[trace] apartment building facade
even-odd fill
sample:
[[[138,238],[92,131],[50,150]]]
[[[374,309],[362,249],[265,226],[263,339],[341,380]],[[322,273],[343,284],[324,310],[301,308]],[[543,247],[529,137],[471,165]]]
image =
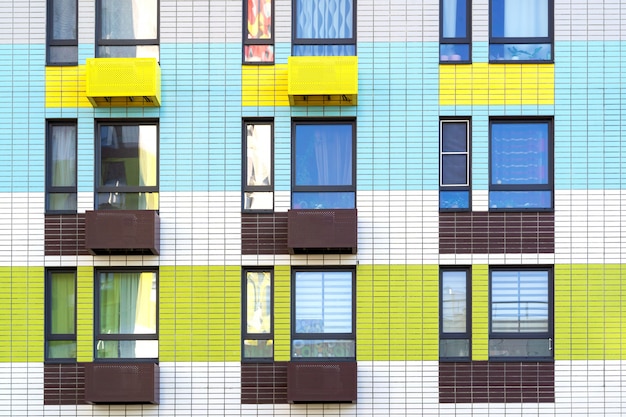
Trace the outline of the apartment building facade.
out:
[[[0,213],[0,415],[58,416],[177,415],[522,416],[625,415],[626,269],[626,148],[622,121],[626,115],[626,6],[619,0],[388,0],[4,0],[0,5]]]

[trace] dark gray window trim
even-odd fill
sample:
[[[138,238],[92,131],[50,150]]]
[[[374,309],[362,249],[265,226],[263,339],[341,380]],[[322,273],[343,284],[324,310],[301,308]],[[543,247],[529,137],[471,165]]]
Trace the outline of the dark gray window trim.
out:
[[[50,48],[57,46],[74,46],[78,49],[78,21],[79,7],[78,0],[74,0],[76,4],[76,18],[75,22],[76,28],[76,39],[58,40],[53,39],[54,27],[53,5],[56,0],[47,0],[46,9],[47,14],[46,19],[46,62],[48,66],[72,66],[78,64],[78,55],[76,61],[60,62],[52,62],[51,57]]]
[[[453,357],[440,357],[439,360],[443,362],[470,362],[472,358],[472,307],[472,273],[471,266],[440,266],[439,271],[439,329],[439,336],[441,340],[468,339],[469,343],[469,352],[467,358]],[[450,271],[462,271],[466,273],[466,332],[460,333],[445,333],[443,330],[443,303],[440,301],[443,300],[443,284],[442,286],[443,273]]]
[[[46,268],[45,273],[45,317],[44,321],[45,333],[45,363],[76,363],[77,359],[75,358],[49,358],[48,355],[49,350],[48,343],[50,341],[77,341],[77,286],[77,269],[74,267],[61,267],[57,268]],[[51,331],[52,321],[51,323],[52,315],[51,285],[52,275],[54,272],[69,273],[74,274],[74,294],[75,298],[74,303],[75,312],[74,317],[74,332],[71,334],[52,334]]]
[[[296,34],[297,20],[297,0],[292,0],[292,52],[294,46],[299,45],[354,45],[355,49],[355,56],[357,53],[356,49],[357,43],[357,0],[353,0],[352,20],[353,29],[351,38],[297,38]]]
[[[439,123],[439,191],[467,191],[469,194],[469,203],[467,208],[442,208],[439,206],[440,211],[472,211],[472,121],[471,117],[441,116]],[[447,122],[460,122],[467,123],[467,175],[468,185],[442,185],[442,175],[443,171],[442,160],[443,152],[442,148],[443,136],[443,124]]]
[[[245,56],[245,50],[246,46],[261,45],[274,46],[275,42],[275,4],[276,0],[271,0],[271,9],[272,23],[270,27],[271,33],[271,38],[267,39],[251,39],[247,37],[248,11],[248,0],[242,0],[243,7],[242,31],[242,65],[275,65],[275,61],[246,61]]]
[[[244,340],[254,339],[257,340],[274,340],[274,313],[275,309],[274,305],[274,291],[275,287],[274,272],[274,267],[262,267],[258,266],[252,267],[243,267],[242,268],[242,287],[241,291],[242,297],[241,305],[242,309],[241,332],[241,354],[242,362],[251,363],[273,363],[275,358],[246,358],[244,355]],[[257,333],[251,334],[247,332],[247,287],[246,274],[249,272],[269,272],[272,280],[270,297],[271,301],[271,314],[270,333]]]
[[[50,194],[55,193],[70,193],[77,194],[77,177],[75,179],[75,186],[52,186],[52,155],[51,142],[52,126],[73,126],[76,130],[76,146],[74,150],[76,163],[78,163],[77,157],[78,137],[78,125],[76,119],[48,119],[46,122],[46,152],[45,161],[46,165],[45,182],[45,206],[46,214],[75,214],[78,210],[51,210],[49,207],[50,201],[49,203]],[[77,169],[75,169],[76,175],[77,176]]]
[[[274,125],[274,118],[244,118],[242,124],[242,212],[251,213],[270,213],[274,212],[274,207],[270,210],[265,210],[245,209],[245,192],[275,192],[275,181],[274,177],[275,169],[275,157],[274,152],[275,148]],[[247,146],[247,131],[246,127],[248,124],[271,125],[271,174],[272,184],[270,185],[257,185],[253,186],[247,185]]]
[[[439,6],[440,44],[452,44],[463,45],[465,44],[469,45],[470,55],[469,60],[455,61],[440,61],[440,63],[450,64],[471,63],[472,61],[472,0],[465,0],[466,4],[466,20],[467,36],[463,37],[456,37],[452,38],[443,36],[443,4],[444,0],[440,0]]]

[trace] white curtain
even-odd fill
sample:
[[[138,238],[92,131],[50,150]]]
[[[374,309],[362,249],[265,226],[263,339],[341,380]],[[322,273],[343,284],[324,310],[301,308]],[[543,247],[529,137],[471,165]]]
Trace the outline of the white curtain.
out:
[[[504,37],[548,37],[548,0],[504,0]]]

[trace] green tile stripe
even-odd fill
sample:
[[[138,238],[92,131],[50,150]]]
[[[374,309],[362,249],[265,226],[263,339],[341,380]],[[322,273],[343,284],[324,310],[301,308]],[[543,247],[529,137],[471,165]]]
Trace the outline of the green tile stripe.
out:
[[[274,356],[276,361],[289,361],[291,356],[290,345],[291,326],[290,322],[291,300],[291,274],[289,266],[276,266],[274,270],[274,323],[275,351]]]
[[[489,315],[489,269],[488,265],[472,265],[472,309],[471,313],[472,331],[472,356],[473,360],[488,360],[488,354]]]
[[[0,362],[43,362],[44,352],[44,267],[2,267],[0,271],[0,320]]]
[[[77,267],[77,312],[76,316],[77,320],[77,361],[82,362],[93,362],[94,349],[94,267]]]

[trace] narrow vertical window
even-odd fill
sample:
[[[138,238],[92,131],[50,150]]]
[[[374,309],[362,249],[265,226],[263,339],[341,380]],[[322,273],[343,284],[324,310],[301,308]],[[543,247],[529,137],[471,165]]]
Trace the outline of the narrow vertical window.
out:
[[[274,4],[273,0],[244,0],[243,45],[243,62],[251,64],[254,63],[274,63],[274,27],[273,22],[274,8]]]
[[[440,0],[440,62],[445,63],[467,63],[471,62],[471,0]]]
[[[273,270],[265,268],[245,268],[243,272],[243,330],[243,343],[242,356],[243,360],[256,361],[273,360]]]
[[[77,126],[76,121],[49,121],[47,125],[46,164],[46,213],[75,213],[77,208]]]
[[[78,48],[77,25],[78,4],[77,0],[47,0],[47,65],[77,65],[78,61]]]
[[[243,124],[244,155],[243,160],[243,210],[248,211],[272,211],[274,207],[273,156],[273,122],[269,120],[245,120]]]
[[[46,273],[46,314],[45,318],[46,336],[45,356],[47,361],[72,361],[77,359],[76,342],[76,269],[49,269]]]
[[[96,57],[120,57],[133,58],[138,57],[159,59],[159,0],[96,0]]]
[[[456,268],[440,268],[440,359],[453,361],[470,360],[471,354],[470,301],[470,268]]]
[[[292,0],[292,56],[356,56],[356,0]]]
[[[446,119],[440,121],[440,210],[469,210],[471,206],[470,165],[470,120]]]

